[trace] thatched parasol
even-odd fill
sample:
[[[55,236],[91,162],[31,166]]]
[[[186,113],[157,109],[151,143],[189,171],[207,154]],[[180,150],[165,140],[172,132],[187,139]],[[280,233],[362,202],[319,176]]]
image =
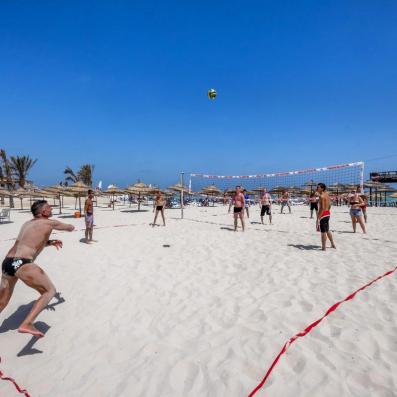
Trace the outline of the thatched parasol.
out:
[[[81,197],[87,195],[88,190],[92,189],[91,188],[80,181],[78,181],[72,185],[65,188],[64,190],[64,194],[76,197],[76,202],[78,197],[79,205],[79,210],[81,214]]]
[[[188,194],[190,194],[190,191],[188,187],[184,185],[180,184],[182,183],[178,183],[168,188],[170,190],[176,191],[178,192],[182,192]]]
[[[7,197],[12,196],[12,193],[9,191],[5,189],[0,188],[0,196],[4,196]]]
[[[209,185],[201,190],[200,194],[204,194],[208,196],[218,196],[222,195],[222,191],[219,189],[214,185]]]
[[[43,189],[43,191],[48,192],[57,196],[59,201],[59,214],[63,214],[62,213],[63,200],[62,197],[65,193],[65,187],[60,185],[53,185]]]
[[[381,201],[381,192],[385,190],[380,190],[388,187],[387,186],[387,185],[383,183],[376,181],[368,180],[363,183],[364,188],[368,188],[369,190],[371,204],[373,200],[373,189],[375,192],[375,203],[376,207],[378,203],[378,191],[379,193],[379,201]]]
[[[274,187],[273,187],[269,193],[274,194],[278,194],[278,195],[285,192],[286,191],[288,191],[288,188],[281,186],[276,186]]]
[[[287,191],[293,194],[299,194],[302,190],[302,188],[298,186],[291,186],[287,188]]]
[[[264,189],[267,189],[267,187],[263,186],[265,187],[259,187],[252,189],[252,191],[258,193],[262,193]]]
[[[114,186],[113,184],[108,186],[107,190],[106,190],[102,193],[112,196],[112,207],[114,211],[115,203],[115,196],[118,195],[123,195],[127,192],[125,190],[121,189],[115,185]]]
[[[311,180],[310,180],[306,182],[302,185],[305,186],[310,187],[310,191],[313,192],[314,189],[312,188],[318,184],[315,181]]]
[[[15,196],[19,198],[21,202],[21,208],[23,211],[23,198],[30,197],[32,197],[31,196],[28,190],[24,188],[20,187],[19,188],[12,191],[13,196]]]
[[[180,193],[181,212],[181,217],[183,218],[184,199],[183,198],[184,194],[191,194],[189,188],[181,183],[178,183],[174,185],[169,187],[168,189]]]
[[[204,195],[206,195],[208,200],[208,196],[212,196],[214,197],[223,195],[223,192],[219,189],[213,184],[202,189],[199,193],[199,194]],[[214,206],[214,202],[213,200],[213,204]]]
[[[126,190],[129,194],[138,195],[138,211],[140,211],[141,198],[141,194],[142,195],[148,194],[150,190],[149,186],[142,182],[138,182],[133,185],[128,186],[127,190]]]

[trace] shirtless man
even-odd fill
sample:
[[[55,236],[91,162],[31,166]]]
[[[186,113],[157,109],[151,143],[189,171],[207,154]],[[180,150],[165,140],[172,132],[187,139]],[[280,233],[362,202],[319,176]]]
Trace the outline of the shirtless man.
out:
[[[47,305],[54,296],[56,292],[55,288],[51,281],[45,272],[37,265],[34,262],[45,246],[55,246],[57,249],[62,248],[62,241],[58,240],[49,240],[49,236],[53,230],[74,231],[74,225],[61,223],[60,221],[48,219],[52,216],[52,209],[44,199],[33,203],[31,208],[34,218],[23,224],[16,240],[13,246],[7,254],[2,264],[2,275],[0,287],[0,314],[7,305],[12,295],[16,283],[18,279],[22,280],[25,284],[39,292],[41,296],[34,304],[30,312],[20,326],[18,332],[31,334],[37,337],[42,337],[45,335],[34,327],[33,323],[38,315]]]
[[[234,208],[233,210],[234,214],[234,231],[237,231],[237,228],[238,218],[240,218],[242,226],[243,232],[245,229],[244,218],[244,214],[245,200],[244,195],[241,191],[241,187],[240,186],[236,186],[236,193],[230,202],[229,208],[228,212],[230,213],[230,211],[233,204]]]
[[[92,189],[88,190],[88,197],[85,201],[84,209],[85,219],[85,223],[86,227],[85,232],[85,241],[88,245],[91,241],[92,243],[93,231],[94,220],[93,213],[93,203],[94,193]]]
[[[266,213],[269,217],[270,224],[272,224],[272,219],[271,206],[272,206],[270,194],[267,191],[265,187],[263,190],[263,194],[261,197],[260,201],[260,205],[261,213],[260,212],[261,219],[261,223],[264,224],[264,216]]]
[[[153,212],[155,212],[155,215],[154,220],[152,226],[153,228],[156,224],[156,222],[158,215],[158,213],[161,212],[161,214],[163,222],[163,226],[166,226],[165,221],[164,210],[166,206],[166,201],[164,198],[162,193],[161,192],[157,194],[156,197],[155,201],[153,203]]]
[[[320,196],[319,203],[319,210],[317,214],[317,231],[320,231],[321,233],[322,250],[324,251],[326,250],[326,246],[327,236],[331,243],[331,247],[337,249],[334,243],[332,234],[329,230],[330,209],[331,205],[329,196],[326,190],[326,185],[323,183],[319,183],[317,186],[317,192]]]
[[[318,202],[319,198],[317,192],[313,192],[310,194],[309,201],[308,199],[310,206],[310,217],[312,220],[313,216],[313,211],[316,211],[316,215],[318,212]]]
[[[281,198],[281,208],[280,212],[282,215],[285,206],[288,206],[289,212],[291,214],[290,196],[291,195],[287,192],[289,191],[284,191],[284,192]]]

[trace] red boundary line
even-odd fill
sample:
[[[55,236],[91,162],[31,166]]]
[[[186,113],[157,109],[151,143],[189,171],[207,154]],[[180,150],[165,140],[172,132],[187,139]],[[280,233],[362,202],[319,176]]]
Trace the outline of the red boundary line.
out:
[[[283,346],[281,350],[273,362],[262,380],[253,390],[247,397],[253,397],[265,384],[270,375],[277,364],[281,356],[285,354],[290,345],[296,341],[299,338],[303,337],[309,333],[315,327],[327,316],[338,308],[342,303],[353,299],[358,292],[362,291],[374,283],[383,278],[392,274],[397,270],[397,265],[395,268],[378,277],[365,285],[346,297],[346,298],[338,302],[331,306],[321,318],[315,321],[305,328],[305,329],[289,339]]]
[[[6,376],[0,369],[0,379],[3,380],[11,382],[15,387],[20,394],[24,394],[25,396],[26,397],[31,397],[27,390],[20,387],[13,378]],[[0,364],[1,362],[1,356],[0,358]]]

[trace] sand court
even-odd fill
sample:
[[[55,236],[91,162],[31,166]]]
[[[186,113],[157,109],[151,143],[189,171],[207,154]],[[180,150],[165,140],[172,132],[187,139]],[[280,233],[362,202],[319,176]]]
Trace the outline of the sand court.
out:
[[[279,207],[274,207],[273,225],[260,225],[259,207],[251,207],[245,233],[233,231],[233,219],[226,206],[186,208],[183,221],[178,210],[166,210],[167,226],[151,228],[152,212],[129,212],[128,206],[112,211],[106,208],[96,208],[95,216],[94,244],[88,245],[78,242],[84,236],[82,231],[54,234],[65,243],[60,253],[50,247],[44,250],[37,262],[48,272],[60,295],[52,301],[53,307],[41,313],[36,323],[46,331],[44,339],[36,340],[16,332],[15,327],[30,302],[38,297],[34,292],[19,282],[9,305],[0,316],[2,371],[13,377],[34,396],[69,396],[84,395],[149,397],[156,396],[223,396],[234,397],[247,396],[259,382],[286,340],[323,315],[329,306],[396,265],[397,238],[395,232],[397,214],[392,208],[369,208],[368,234],[352,233],[347,207],[332,208],[331,224],[337,249],[320,252],[320,238],[307,206],[293,206],[293,214],[279,214]],[[397,278],[394,274],[358,294],[355,299],[344,304],[308,335],[294,344],[282,358],[259,396],[396,396],[397,350]],[[1,225],[0,255],[4,256],[9,248],[22,222],[29,219],[29,214],[13,211],[14,223]],[[19,395],[10,383],[0,380],[0,395]],[[85,227],[83,219],[61,218],[81,229]]]

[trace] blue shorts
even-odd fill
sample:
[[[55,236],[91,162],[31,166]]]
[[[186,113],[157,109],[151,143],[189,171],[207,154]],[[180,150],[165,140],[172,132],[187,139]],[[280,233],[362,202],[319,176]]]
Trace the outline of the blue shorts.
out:
[[[86,214],[85,216],[85,220],[86,226],[91,228],[92,226],[93,228],[94,223],[94,219],[93,214]]]
[[[362,210],[359,208],[355,208],[357,209],[350,209],[350,215],[356,217],[362,216]]]

